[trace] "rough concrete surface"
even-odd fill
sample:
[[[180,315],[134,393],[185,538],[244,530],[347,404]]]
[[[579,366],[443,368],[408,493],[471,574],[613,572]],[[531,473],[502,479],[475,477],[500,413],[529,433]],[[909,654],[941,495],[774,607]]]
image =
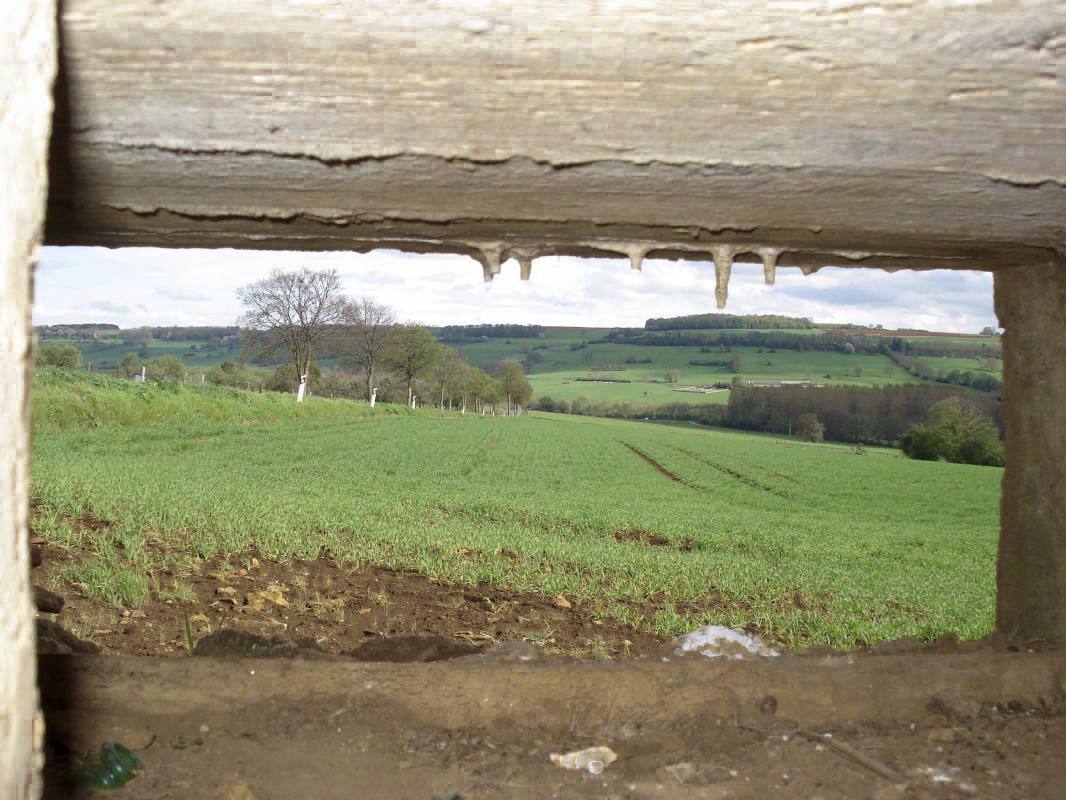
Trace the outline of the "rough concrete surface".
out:
[[[500,260],[553,253],[690,258],[727,263],[733,256],[797,266],[986,267],[1047,262],[1063,249],[1066,200],[1065,97],[1057,67],[1065,47],[1054,0],[955,2],[611,2],[477,3],[353,0],[255,2],[198,0],[66,0],[62,16],[62,88],[47,239],[54,243],[338,249],[396,248],[472,254],[492,278]]]
[[[1066,440],[1066,271],[1049,266],[1009,270],[995,274],[996,312],[1004,328],[1004,389],[1002,411],[1006,428],[1006,462],[1001,507],[1001,532],[997,570],[997,627],[1004,632],[1066,642],[1066,464],[1063,459]]]
[[[32,0],[5,7],[0,17],[0,799],[21,800],[37,796],[41,733],[37,710],[33,609],[29,579],[30,553],[27,533],[29,476],[29,396],[31,264],[41,239],[46,193],[46,158],[52,105],[51,91],[56,59],[55,6],[48,0]]]
[[[64,785],[65,768],[107,740],[119,740],[139,753],[145,769],[124,788],[122,796],[142,798],[453,798],[764,798],[769,797],[876,798],[1059,798],[1066,785],[1066,767],[1057,756],[1066,740],[1062,703],[1063,656],[1055,653],[841,656],[710,661],[702,656],[673,657],[670,662],[559,663],[515,660],[506,650],[431,664],[378,664],[252,659],[159,659],[55,655],[42,659],[42,688],[50,733],[49,785],[56,796],[94,797]],[[558,768],[552,756],[606,746],[618,760],[607,759],[602,775]]]

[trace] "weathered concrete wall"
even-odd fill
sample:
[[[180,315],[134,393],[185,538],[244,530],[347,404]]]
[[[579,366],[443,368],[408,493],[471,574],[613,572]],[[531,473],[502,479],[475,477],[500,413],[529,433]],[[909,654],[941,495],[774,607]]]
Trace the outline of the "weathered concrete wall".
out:
[[[996,312],[1004,329],[1004,378],[1003,415],[1005,419],[1007,468],[1004,476],[997,581],[997,626],[1004,632],[1066,643],[1066,270],[1049,266],[1007,270],[995,274]]]
[[[37,772],[40,762],[40,724],[38,720],[34,636],[34,613],[30,594],[28,532],[29,391],[31,263],[41,239],[46,193],[46,159],[52,107],[51,91],[56,59],[55,6],[51,0],[28,0],[5,7],[0,17],[0,799],[22,800],[38,796]]]
[[[418,0],[251,0],[66,0],[63,13],[64,122],[53,162],[55,177],[47,235],[49,242],[363,250],[381,246],[470,253],[493,275],[501,258],[557,253],[668,257],[767,260],[769,264],[977,268],[1045,262],[1063,249],[1066,175],[1062,135],[1066,98],[1057,74],[1065,45],[1054,0],[839,2],[667,2],[657,0],[430,2]]]
[[[895,0],[878,4],[811,0],[703,2],[427,2],[417,0],[228,0],[66,0],[62,18],[64,53],[47,238],[56,243],[368,250],[377,247],[470,253],[491,277],[508,256],[520,261],[527,276],[532,257],[550,253],[625,256],[637,267],[645,255],[715,260],[722,303],[733,258],[764,260],[770,278],[775,265],[997,268],[998,308],[1007,332],[1008,467],[1004,493],[999,622],[1003,629],[1065,641],[1063,509],[1063,260],[1066,253],[1066,94],[1059,71],[1066,45],[1057,0]]]

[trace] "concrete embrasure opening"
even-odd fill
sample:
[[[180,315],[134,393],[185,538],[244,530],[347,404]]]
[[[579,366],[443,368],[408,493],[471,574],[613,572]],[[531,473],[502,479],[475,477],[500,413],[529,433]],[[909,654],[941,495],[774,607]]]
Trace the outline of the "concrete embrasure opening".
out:
[[[760,7],[728,27],[696,5],[666,15],[634,3],[622,34],[610,8],[583,9],[588,24],[555,25],[568,3],[525,18],[499,2],[490,15],[459,5],[425,17],[418,48],[402,1],[349,17],[284,5],[300,37],[257,9],[188,1],[156,14],[139,3],[69,0],[62,13],[64,54],[48,229],[51,242],[282,245],[292,239],[370,249],[403,239],[415,251],[449,250],[479,255],[487,278],[497,271],[508,241],[526,276],[538,248],[567,237],[567,253],[613,250],[638,266],[651,240],[679,258],[693,245],[714,257],[720,300],[739,245],[766,262],[815,267],[830,253],[866,266],[954,265],[996,269],[998,311],[1006,332],[1008,460],[1000,553],[998,626],[1008,639],[985,642],[986,651],[909,654],[831,655],[708,663],[689,659],[603,664],[540,664],[506,652],[432,665],[361,665],[252,659],[154,661],[68,656],[42,658],[40,680],[54,747],[86,748],[116,737],[140,746],[150,766],[124,791],[137,797],[522,796],[934,796],[1059,797],[1064,789],[1063,656],[1030,644],[1066,641],[1066,496],[1063,491],[1066,272],[1062,259],[1061,90],[1054,73],[1062,49],[1052,2],[899,6]],[[34,795],[31,642],[27,547],[29,265],[43,225],[45,150],[56,39],[50,2],[16,3],[12,19],[12,104],[0,123],[5,163],[3,280],[0,402],[2,441],[14,456],[0,478],[4,580],[2,762],[19,798]],[[609,745],[619,756],[600,773],[562,771],[547,759],[552,751]],[[312,78],[324,69],[355,91],[322,93]],[[637,81],[619,81],[618,66],[631,51]],[[653,222],[633,217],[633,195],[659,217]],[[256,70],[262,52],[284,53],[272,70]],[[707,149],[708,131],[723,131],[715,159]],[[870,11],[894,14],[892,24],[868,24]],[[352,185],[361,187],[360,210],[352,211]],[[604,110],[597,121],[573,108]]]

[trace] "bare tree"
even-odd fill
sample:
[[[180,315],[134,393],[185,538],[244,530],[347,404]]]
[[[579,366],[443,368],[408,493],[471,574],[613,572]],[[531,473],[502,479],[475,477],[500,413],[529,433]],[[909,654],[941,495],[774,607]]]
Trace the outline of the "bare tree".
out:
[[[308,372],[315,350],[337,332],[337,326],[345,321],[346,299],[343,295],[340,277],[335,269],[318,271],[302,268],[297,271],[274,270],[266,278],[238,289],[236,294],[246,309],[238,320],[246,348],[261,353],[286,352],[292,359],[298,378]]]
[[[396,323],[394,312],[390,307],[366,297],[347,304],[346,317],[350,327],[345,344],[345,360],[348,364],[361,366],[366,374],[366,397],[370,399],[375,383],[375,368],[384,361],[391,341]]]

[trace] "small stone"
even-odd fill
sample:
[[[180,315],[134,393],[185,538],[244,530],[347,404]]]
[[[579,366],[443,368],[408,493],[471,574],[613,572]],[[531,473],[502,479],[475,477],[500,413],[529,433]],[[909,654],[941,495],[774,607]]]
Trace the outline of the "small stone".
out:
[[[981,703],[957,689],[952,689],[935,697],[929,702],[930,710],[940,713],[949,718],[971,719],[977,717],[981,710]]]
[[[228,586],[221,586],[216,588],[215,592],[216,596],[227,598],[232,598],[236,595],[237,591],[235,588]]]
[[[665,771],[679,783],[683,783],[692,777],[695,772],[695,768],[693,764],[689,762],[680,762],[664,767]]]
[[[760,712],[766,715],[772,715],[776,713],[778,706],[778,702],[776,697],[772,695],[767,695],[762,701],[760,705]]]
[[[570,609],[572,605],[563,595],[559,595],[553,598],[554,605],[559,608],[566,609]]]
[[[959,736],[957,732],[950,728],[936,728],[928,732],[927,736],[927,740],[932,743],[953,743],[959,741]]]
[[[129,614],[129,618],[145,618],[147,615],[145,611],[138,609],[134,609]]]

